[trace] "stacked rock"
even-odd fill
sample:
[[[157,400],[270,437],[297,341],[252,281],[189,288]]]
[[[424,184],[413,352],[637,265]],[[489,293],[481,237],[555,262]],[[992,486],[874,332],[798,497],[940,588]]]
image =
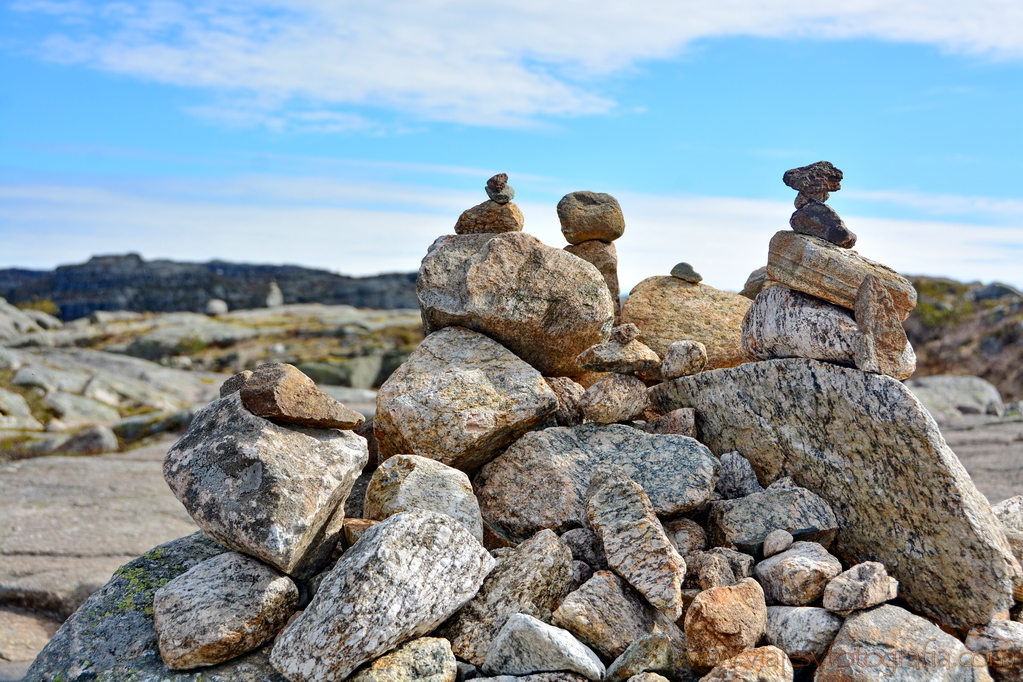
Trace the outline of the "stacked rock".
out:
[[[857,238],[826,203],[830,192],[839,190],[843,173],[826,160],[785,172],[784,183],[799,192],[795,202],[797,209],[789,221],[793,231],[778,232],[771,240],[767,269],[752,274],[743,292],[755,298],[743,321],[742,340],[744,349],[756,359],[811,358],[905,379],[915,371],[916,357],[901,324],[916,304],[916,293],[911,283],[894,271],[851,250]]]
[[[624,234],[625,224],[623,213],[617,200],[609,194],[586,191],[577,191],[564,196],[556,206],[562,232],[569,244],[565,250],[594,265],[601,273],[614,301],[616,324],[621,318],[620,290],[617,272],[618,263],[616,249],[613,242]]]
[[[507,184],[508,176],[505,172],[490,177],[485,186],[489,200],[462,212],[455,225],[456,234],[500,233],[522,231],[524,224],[524,217],[518,206],[511,201],[515,197],[514,189]]]

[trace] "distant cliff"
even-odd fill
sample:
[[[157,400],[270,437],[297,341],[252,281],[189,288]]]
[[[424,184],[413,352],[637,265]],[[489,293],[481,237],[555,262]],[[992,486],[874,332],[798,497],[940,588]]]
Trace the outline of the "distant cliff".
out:
[[[286,303],[304,303],[345,304],[363,308],[388,309],[418,307],[415,289],[416,273],[399,273],[357,278],[296,266],[255,265],[215,261],[204,263],[186,263],[163,260],[146,261],[136,254],[121,255],[95,256],[83,264],[61,266],[50,272],[19,269],[0,270],[0,296],[15,304],[37,300],[51,300],[59,306],[61,318],[68,320],[86,316],[97,310],[130,310],[142,312],[203,311],[208,300],[215,298],[225,300],[231,309],[264,307],[271,281],[277,281]]]

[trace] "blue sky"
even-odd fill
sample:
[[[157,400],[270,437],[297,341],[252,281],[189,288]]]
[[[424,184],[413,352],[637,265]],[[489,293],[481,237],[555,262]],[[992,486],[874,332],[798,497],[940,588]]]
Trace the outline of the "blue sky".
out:
[[[1023,285],[1023,7],[1019,0],[849,0],[806,7],[761,0],[627,4],[602,1],[492,5],[464,1],[364,3],[324,0],[208,0],[144,2],[0,1],[0,266],[48,268],[102,253],[140,252],[146,258],[294,263],[354,274],[414,270],[432,239],[450,231],[460,211],[486,199],[481,187],[493,172],[508,171],[529,230],[551,245],[563,245],[554,208],[561,195],[582,188],[616,195],[626,213],[627,233],[617,243],[624,288],[687,260],[714,286],[737,291],[750,271],[764,264],[771,234],[786,227],[794,194],[779,179],[786,169],[827,158],[845,171],[846,181],[830,202],[860,237],[857,251],[904,272]]]

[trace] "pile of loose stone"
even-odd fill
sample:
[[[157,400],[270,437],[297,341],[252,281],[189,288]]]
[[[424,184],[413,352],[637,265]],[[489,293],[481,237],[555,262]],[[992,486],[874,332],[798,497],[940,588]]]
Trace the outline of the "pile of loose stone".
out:
[[[901,680],[1016,680],[1023,660],[1023,625],[1012,616],[1023,589],[1017,553],[1023,550],[1023,499],[1015,498],[995,509],[978,493],[924,409],[898,380],[913,351],[896,343],[892,327],[913,305],[897,275],[832,241],[839,233],[823,202],[842,174],[824,162],[785,174],[799,192],[796,228],[818,219],[825,238],[785,232],[772,239],[766,285],[754,302],[704,285],[690,265],[640,284],[618,312],[613,242],[625,231],[621,207],[609,195],[576,191],[557,208],[570,247],[554,249],[526,233],[505,174],[487,182],[489,201],[461,214],[454,234],[437,239],[425,257],[417,280],[426,340],[380,389],[375,420],[367,424],[290,365],[270,364],[233,377],[166,456],[165,479],[204,532],[163,546],[127,565],[66,623],[26,679],[253,680],[395,682],[525,678],[524,682],[790,681],[796,676],[832,682],[893,676]]]

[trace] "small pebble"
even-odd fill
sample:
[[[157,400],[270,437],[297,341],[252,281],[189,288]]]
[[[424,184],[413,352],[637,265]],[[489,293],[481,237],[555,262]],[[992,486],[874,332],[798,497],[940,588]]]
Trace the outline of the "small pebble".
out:
[[[690,264],[683,262],[673,267],[670,274],[674,277],[688,282],[695,283],[702,281],[702,276],[694,270]]]

